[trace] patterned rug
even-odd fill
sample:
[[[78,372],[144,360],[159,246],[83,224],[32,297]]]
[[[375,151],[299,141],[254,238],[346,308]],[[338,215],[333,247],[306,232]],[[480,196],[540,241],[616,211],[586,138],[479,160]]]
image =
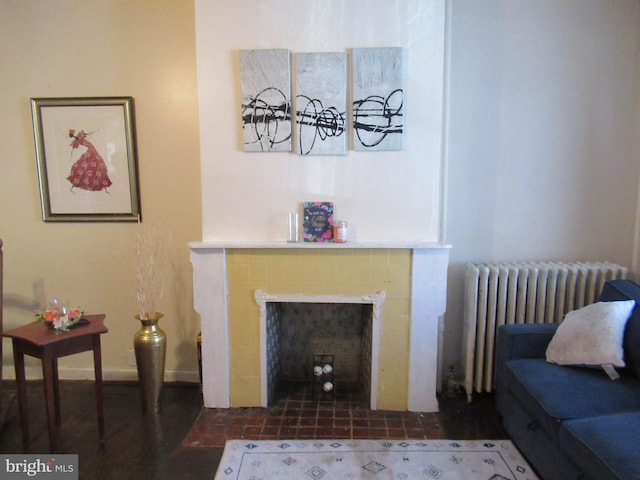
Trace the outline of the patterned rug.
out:
[[[454,480],[535,480],[539,479],[509,440],[452,441],[448,440],[276,440],[263,441],[242,440],[231,440],[226,442],[224,452],[214,480],[245,480],[292,479],[299,480],[364,479],[427,480],[431,479]]]

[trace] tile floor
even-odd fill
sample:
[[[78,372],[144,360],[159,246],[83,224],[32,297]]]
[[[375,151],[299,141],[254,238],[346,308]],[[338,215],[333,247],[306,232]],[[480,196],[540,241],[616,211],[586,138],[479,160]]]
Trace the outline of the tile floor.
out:
[[[191,430],[183,442],[182,446],[198,446],[223,447],[225,440],[243,438],[261,440],[285,438],[292,439],[337,439],[344,438],[365,439],[369,438],[416,439],[440,438],[444,435],[438,416],[415,412],[375,411],[368,409],[366,403],[356,397],[314,399],[310,389],[295,387],[284,392],[273,407],[263,408],[203,409]]]
[[[454,396],[444,395],[439,397],[439,412],[421,414],[389,412],[370,412],[351,398],[347,418],[345,399],[340,399],[334,404],[310,405],[308,399],[288,398],[271,409],[203,409],[199,385],[192,384],[166,383],[163,389],[161,414],[157,416],[146,416],[141,413],[139,387],[137,383],[105,382],[105,413],[106,443],[102,446],[98,443],[95,413],[95,388],[92,381],[60,381],[62,417],[60,453],[79,454],[79,479],[156,480],[213,480],[222,453],[224,440],[235,431],[252,438],[263,435],[267,438],[295,425],[299,434],[309,434],[311,427],[320,434],[332,427],[335,439],[336,424],[342,433],[360,435],[368,427],[372,440],[382,436],[375,432],[384,429],[386,434],[399,433],[399,418],[407,435],[415,421],[422,429],[416,436],[426,433],[430,439],[498,439],[509,438],[503,428],[491,394],[475,395],[472,403],[468,403],[464,391]],[[21,430],[18,420],[14,381],[4,380],[2,384],[0,399],[0,452],[18,454],[22,452]],[[48,452],[48,437],[42,397],[43,386],[41,381],[29,381],[27,385],[32,452]],[[247,421],[246,433],[242,421]],[[286,434],[279,439],[291,439]],[[214,421],[223,428],[215,428]],[[300,401],[306,403],[308,408],[303,407]]]

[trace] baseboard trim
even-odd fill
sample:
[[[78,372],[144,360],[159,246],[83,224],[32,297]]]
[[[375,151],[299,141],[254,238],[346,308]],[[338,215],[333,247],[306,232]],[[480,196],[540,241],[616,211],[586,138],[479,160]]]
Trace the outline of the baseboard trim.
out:
[[[199,383],[199,375],[198,371],[183,370],[165,370],[164,382],[171,382]],[[103,381],[138,381],[137,369],[133,369],[103,369]],[[59,378],[62,380],[94,380],[94,372],[92,368],[59,368]],[[42,379],[42,371],[40,367],[34,366],[29,366],[25,368],[25,373],[27,380],[38,380]],[[15,372],[12,366],[3,367],[2,373],[5,380],[15,380]]]

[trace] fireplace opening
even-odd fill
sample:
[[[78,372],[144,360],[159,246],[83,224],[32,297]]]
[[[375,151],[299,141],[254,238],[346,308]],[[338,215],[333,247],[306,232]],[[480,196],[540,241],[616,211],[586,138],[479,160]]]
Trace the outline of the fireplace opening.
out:
[[[367,303],[266,302],[266,353],[267,405],[272,406],[284,395],[303,394],[305,398],[320,401],[349,401],[354,405],[361,404],[364,409],[370,406],[372,380],[373,304]]]

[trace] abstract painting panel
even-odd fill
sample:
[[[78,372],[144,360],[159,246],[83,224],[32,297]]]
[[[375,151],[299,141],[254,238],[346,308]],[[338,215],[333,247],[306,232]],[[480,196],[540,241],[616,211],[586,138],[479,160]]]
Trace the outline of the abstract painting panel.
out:
[[[403,149],[404,113],[402,60],[402,48],[358,48],[353,50],[352,57],[354,151],[394,151]]]
[[[347,108],[346,53],[301,53],[296,55],[296,112],[297,152],[301,155],[346,155],[347,143]]]
[[[265,50],[244,50],[240,51],[241,77],[243,146],[245,152],[279,152],[292,150],[291,83],[290,52],[285,49],[267,49]]]

